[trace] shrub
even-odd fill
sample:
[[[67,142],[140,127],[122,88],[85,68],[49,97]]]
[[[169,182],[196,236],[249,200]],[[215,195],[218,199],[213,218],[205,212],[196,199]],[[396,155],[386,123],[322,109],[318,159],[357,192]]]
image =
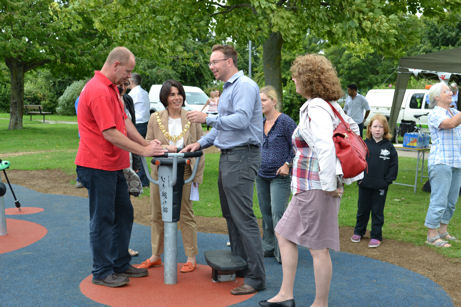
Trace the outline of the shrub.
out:
[[[80,80],[74,82],[68,86],[62,95],[58,99],[58,105],[56,109],[56,112],[61,115],[75,115],[75,101],[79,96],[81,91],[86,83],[86,80]]]

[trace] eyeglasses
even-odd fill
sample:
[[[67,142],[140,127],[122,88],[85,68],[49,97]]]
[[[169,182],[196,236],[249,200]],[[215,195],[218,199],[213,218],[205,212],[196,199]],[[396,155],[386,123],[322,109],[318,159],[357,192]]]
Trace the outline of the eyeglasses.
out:
[[[444,90],[443,93],[446,94],[452,94],[453,93],[452,90],[448,89],[446,90]]]
[[[214,66],[218,63],[222,61],[225,61],[230,58],[224,58],[226,59],[221,59],[210,61],[208,64],[209,67]]]

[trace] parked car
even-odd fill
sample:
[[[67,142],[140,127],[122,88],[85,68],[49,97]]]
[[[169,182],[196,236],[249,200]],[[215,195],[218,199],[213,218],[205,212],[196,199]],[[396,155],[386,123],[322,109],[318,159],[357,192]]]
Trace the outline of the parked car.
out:
[[[427,127],[427,122],[429,113],[432,109],[428,103],[427,94],[428,90],[424,89],[407,89],[403,100],[397,120],[397,126],[400,127],[399,134],[402,135],[406,132],[413,131],[413,129],[416,125],[424,127]],[[367,93],[366,98],[370,107],[370,113],[365,124],[367,125],[370,118],[375,114],[380,114],[385,115],[389,120],[393,99],[394,89],[372,89]]]
[[[198,87],[192,86],[183,86],[186,94],[186,99],[184,109],[188,110],[193,110],[202,111],[202,110],[209,98],[203,90]],[[160,101],[159,95],[162,84],[155,84],[151,86],[149,93],[150,107],[150,113],[163,110],[165,109],[163,105]],[[207,111],[208,105],[203,111],[203,113]]]

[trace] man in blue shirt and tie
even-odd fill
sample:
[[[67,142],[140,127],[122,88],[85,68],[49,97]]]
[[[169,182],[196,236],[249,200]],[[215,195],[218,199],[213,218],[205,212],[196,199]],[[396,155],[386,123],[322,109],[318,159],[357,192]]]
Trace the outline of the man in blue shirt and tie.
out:
[[[212,127],[211,131],[197,142],[186,146],[183,151],[193,151],[214,145],[221,150],[218,185],[222,212],[227,222],[229,237],[233,254],[240,256],[248,262],[248,268],[244,273],[244,284],[231,290],[232,295],[241,295],[253,293],[265,289],[265,271],[263,261],[263,254],[262,243],[258,225],[253,210],[253,197],[254,183],[260,163],[260,146],[262,142],[263,128],[262,108],[258,85],[237,69],[237,53],[233,47],[228,45],[215,45],[212,49],[209,66],[216,79],[225,82],[218,106],[218,115],[212,115],[197,111],[188,112],[188,120],[197,123],[205,123]]]

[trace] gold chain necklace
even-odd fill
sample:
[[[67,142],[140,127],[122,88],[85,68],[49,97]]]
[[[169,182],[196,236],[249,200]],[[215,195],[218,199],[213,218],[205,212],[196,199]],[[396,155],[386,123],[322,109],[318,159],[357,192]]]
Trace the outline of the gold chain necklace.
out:
[[[164,135],[169,141],[175,142],[179,140],[183,137],[190,127],[190,123],[188,120],[184,128],[180,134],[176,136],[174,136],[170,135],[168,131],[165,128],[162,123],[158,113],[157,112],[153,114],[155,115],[159,127],[161,131]]]

